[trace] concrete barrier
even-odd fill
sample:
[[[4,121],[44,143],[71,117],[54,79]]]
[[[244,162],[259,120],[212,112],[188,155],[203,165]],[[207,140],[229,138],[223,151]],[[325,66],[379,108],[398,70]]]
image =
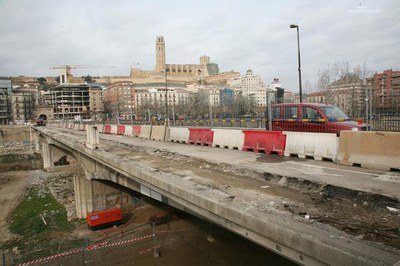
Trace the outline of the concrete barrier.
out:
[[[253,150],[251,151],[257,152],[262,151],[269,154],[272,153],[276,153],[279,155],[283,155],[285,147],[286,137],[281,131],[249,130],[243,130],[245,137],[243,148],[244,151]]]
[[[214,132],[209,128],[189,128],[189,143],[192,144],[206,145],[211,146],[213,142],[213,136]]]
[[[400,132],[371,132],[349,131],[341,131],[339,139],[339,149],[336,162],[345,165],[359,165],[366,168],[378,169],[387,171],[392,170],[400,170]]]
[[[166,133],[166,127],[164,126],[153,126],[151,132],[151,140],[165,141],[164,140],[165,137],[167,139],[165,135]]]
[[[139,135],[140,138],[145,139],[150,139],[151,137],[151,127],[153,126],[149,125],[144,125],[142,126],[141,127],[141,131]]]
[[[110,134],[117,135],[118,130],[118,126],[116,125],[111,125],[111,129]]]
[[[189,130],[188,128],[176,127],[170,127],[169,130],[169,136],[168,140],[172,142],[184,143],[188,143],[189,139]]]
[[[98,132],[100,133],[103,133],[104,127],[104,125],[102,124],[96,124],[94,125],[98,128]]]
[[[214,135],[213,143],[212,146],[214,147],[225,148],[242,150],[243,149],[244,139],[244,134],[242,130],[226,129],[213,129]]]
[[[126,136],[133,137],[133,127],[131,125],[127,125],[126,127],[125,125],[125,130],[124,135]]]
[[[290,132],[286,131],[282,133],[286,136],[286,143],[285,147],[284,156],[296,155],[301,158],[311,157],[316,160],[328,159],[332,161],[336,159],[338,153],[339,139],[336,134],[324,133],[317,133],[295,132]]]

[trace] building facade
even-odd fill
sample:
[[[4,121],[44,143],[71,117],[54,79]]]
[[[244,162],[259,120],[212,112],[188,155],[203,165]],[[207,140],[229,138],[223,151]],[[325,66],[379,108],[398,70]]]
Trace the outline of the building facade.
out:
[[[12,123],[12,111],[11,106],[12,88],[12,84],[11,80],[7,79],[5,80],[0,80],[0,125],[7,125],[11,123]]]
[[[135,88],[133,82],[127,81],[117,82],[112,83],[103,91],[104,111],[111,117],[117,117],[120,119],[131,119],[137,111],[136,95]]]
[[[37,88],[31,87],[22,87],[13,90],[13,93],[11,97],[11,104],[13,119],[13,123],[18,125],[22,125],[30,121],[34,121],[36,115],[35,112],[38,92]]]
[[[372,102],[373,110],[378,113],[398,113],[400,110],[400,71],[395,71],[391,70],[386,70],[381,73],[376,73],[371,77],[367,78],[367,83],[371,86],[372,92]]]
[[[231,84],[235,90],[235,94],[241,93],[245,97],[246,97],[255,101],[257,107],[265,107],[267,103],[266,98],[267,88],[259,75],[253,75],[252,70],[248,69],[245,76],[244,76],[239,79],[235,78],[231,80]]]
[[[43,94],[43,102],[44,106],[50,106],[52,109],[52,117],[56,120],[73,120],[90,119],[99,112],[100,104],[98,101],[98,94],[102,92],[102,87],[98,84],[61,84],[51,88]],[[91,99],[91,95],[96,95],[96,103]],[[96,110],[91,110],[92,106],[96,106]]]

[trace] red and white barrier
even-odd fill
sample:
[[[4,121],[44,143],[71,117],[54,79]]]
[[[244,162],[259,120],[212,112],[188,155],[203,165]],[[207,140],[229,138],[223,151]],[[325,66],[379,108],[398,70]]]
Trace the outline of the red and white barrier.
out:
[[[209,128],[189,128],[189,143],[192,144],[206,145],[211,146],[213,142],[213,140],[214,132]]]
[[[189,139],[189,130],[188,128],[174,127],[170,127],[169,139],[168,140],[172,142],[184,143],[188,143]]]
[[[246,151],[251,150],[257,152],[262,151],[269,154],[272,153],[276,153],[279,155],[283,155],[285,149],[286,137],[281,131],[271,131],[259,130],[261,131],[253,130],[242,130],[245,135],[243,150]]]
[[[242,150],[243,149],[244,141],[244,134],[242,130],[228,129],[213,129],[214,135],[212,146],[214,147],[225,148]]]
[[[286,144],[284,154],[286,156],[296,155],[300,158],[312,157],[316,160],[321,160],[324,158],[334,160],[337,156],[339,144],[339,139],[336,134],[322,133],[291,132],[286,131],[282,133],[286,135]]]

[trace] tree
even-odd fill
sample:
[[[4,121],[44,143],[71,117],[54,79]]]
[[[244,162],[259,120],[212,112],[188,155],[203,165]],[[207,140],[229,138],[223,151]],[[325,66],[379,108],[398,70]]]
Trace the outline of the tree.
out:
[[[37,80],[39,83],[39,90],[46,90],[51,86],[47,83],[47,79],[43,77],[39,77],[41,78],[37,78]]]
[[[43,77],[39,77],[41,78],[37,78],[38,81],[40,85],[45,85],[43,84],[47,83],[47,79]]]
[[[366,86],[365,79],[369,72],[366,62],[362,66],[358,65],[352,69],[348,62],[338,63],[332,65],[327,65],[327,67],[320,69],[318,73],[318,79],[317,88],[325,94],[325,103],[335,105],[343,109],[343,111],[351,116],[363,116],[366,108],[365,103],[365,96]]]
[[[93,83],[96,81],[89,75],[85,76],[82,76],[82,77],[86,83]]]

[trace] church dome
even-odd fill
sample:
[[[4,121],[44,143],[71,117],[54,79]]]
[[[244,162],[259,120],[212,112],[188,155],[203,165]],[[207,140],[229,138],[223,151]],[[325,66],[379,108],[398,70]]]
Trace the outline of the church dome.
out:
[[[252,70],[250,69],[249,68],[246,72],[246,76],[252,76],[253,74]]]

